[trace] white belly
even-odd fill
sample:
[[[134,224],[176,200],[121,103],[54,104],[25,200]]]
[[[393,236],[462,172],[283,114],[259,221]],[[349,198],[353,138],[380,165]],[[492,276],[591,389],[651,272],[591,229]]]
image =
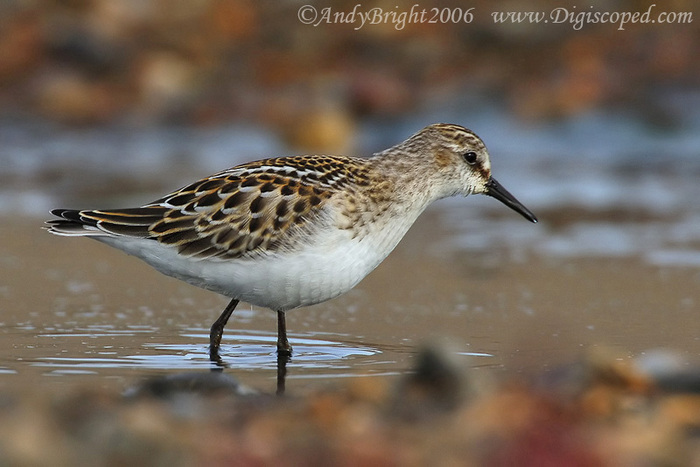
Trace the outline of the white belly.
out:
[[[163,273],[203,288],[259,306],[277,310],[285,310],[319,303],[335,297],[351,289],[376,267],[395,247],[413,222],[407,220],[406,225],[393,225],[389,228],[379,229],[363,237],[351,238],[350,230],[335,230],[330,236],[328,232],[316,241],[310,241],[308,246],[291,254],[272,253],[251,259],[222,260],[214,259],[199,260],[180,257],[173,248],[164,246],[152,240],[117,237],[95,237],[101,241],[142,259]]]

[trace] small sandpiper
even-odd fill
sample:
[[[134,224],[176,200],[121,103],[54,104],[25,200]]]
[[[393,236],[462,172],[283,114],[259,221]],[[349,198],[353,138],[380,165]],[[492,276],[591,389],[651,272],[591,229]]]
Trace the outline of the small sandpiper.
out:
[[[136,208],[97,210],[56,209],[51,212],[60,218],[48,221],[50,232],[58,235],[91,237],[140,258],[161,272],[192,284],[230,297],[231,301],[211,327],[209,355],[211,360],[220,363],[219,348],[225,325],[240,300],[276,311],[278,319],[277,354],[288,356],[293,352],[286,333],[285,314],[288,310],[329,300],[350,290],[384,260],[427,206],[438,199],[457,195],[484,194],[497,199],[532,222],[537,222],[536,217],[492,177],[488,152],[482,140],[470,130],[456,124],[432,124],[406,140],[369,158],[317,155],[272,158],[240,165],[197,181],[152,202]]]

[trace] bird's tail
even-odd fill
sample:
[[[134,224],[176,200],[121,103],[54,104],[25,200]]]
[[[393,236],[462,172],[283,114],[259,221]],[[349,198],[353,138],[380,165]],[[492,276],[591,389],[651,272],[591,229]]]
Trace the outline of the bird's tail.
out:
[[[97,222],[85,217],[81,216],[81,211],[70,209],[53,209],[50,213],[60,218],[46,221],[48,231],[53,234],[63,236],[103,236],[107,234],[97,227]]]

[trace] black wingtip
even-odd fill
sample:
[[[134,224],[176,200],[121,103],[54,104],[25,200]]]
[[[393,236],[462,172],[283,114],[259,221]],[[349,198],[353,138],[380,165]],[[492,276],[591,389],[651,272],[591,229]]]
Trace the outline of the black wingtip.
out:
[[[54,215],[63,219],[77,222],[81,222],[80,215],[80,210],[68,209],[58,208],[50,210],[50,213]]]
[[[73,209],[68,209],[58,208],[50,210],[50,213],[60,218],[47,221],[47,223],[52,224],[63,222],[68,222],[83,225],[96,226],[97,222],[91,219],[84,217],[81,213],[84,211]]]

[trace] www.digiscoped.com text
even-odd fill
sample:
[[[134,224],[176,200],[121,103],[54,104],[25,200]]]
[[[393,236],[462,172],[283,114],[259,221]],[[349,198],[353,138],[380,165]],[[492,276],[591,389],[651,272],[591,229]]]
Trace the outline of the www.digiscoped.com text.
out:
[[[306,4],[296,10],[299,22],[316,27],[331,24],[350,24],[356,30],[369,26],[383,24],[391,25],[397,30],[402,30],[409,24],[470,24],[480,12],[474,7],[423,7],[419,4],[414,4],[408,9],[396,6],[392,9],[377,7],[366,9],[361,4],[357,4],[350,10],[337,10],[332,7],[318,7]],[[618,30],[625,30],[626,26],[633,24],[688,24],[693,22],[693,13],[689,11],[660,11],[656,4],[652,4],[644,11],[600,11],[591,6],[587,8],[567,7],[557,7],[547,11],[495,11],[486,13],[495,24],[568,24],[575,30],[580,30],[590,24],[610,24],[616,26]]]

